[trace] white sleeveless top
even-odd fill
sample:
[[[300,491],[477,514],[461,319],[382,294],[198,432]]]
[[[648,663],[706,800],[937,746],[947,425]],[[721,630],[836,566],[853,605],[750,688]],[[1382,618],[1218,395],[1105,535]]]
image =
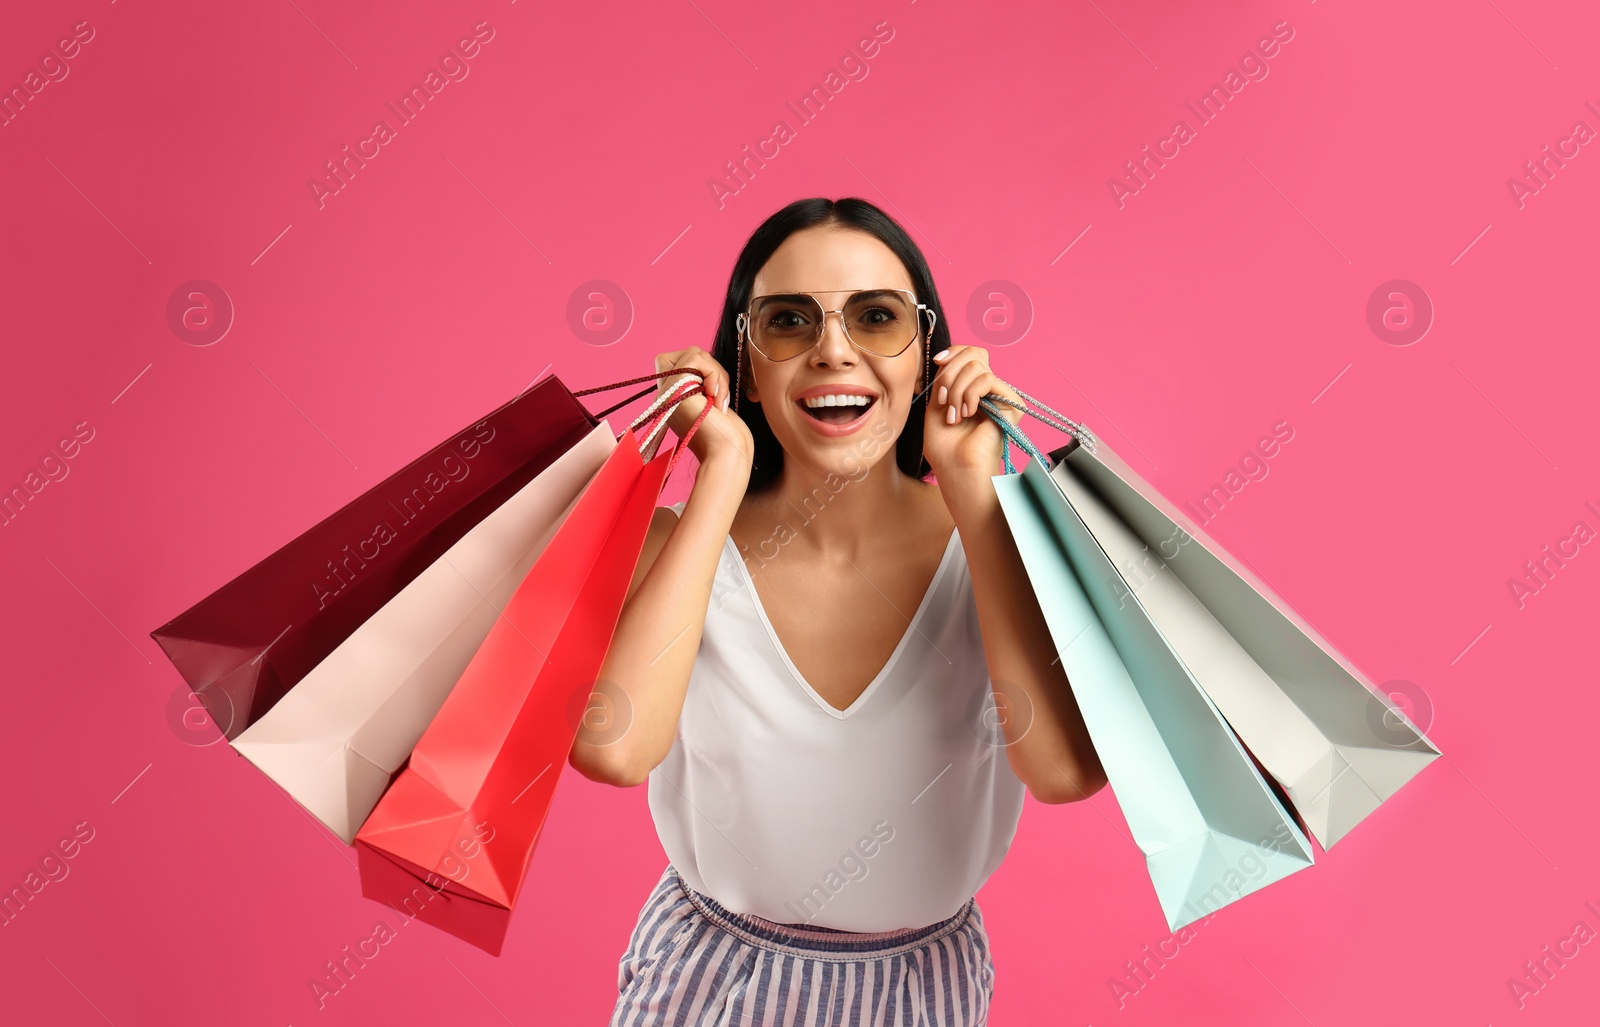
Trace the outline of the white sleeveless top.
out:
[[[664,850],[686,883],[732,911],[775,921],[868,933],[925,926],[954,915],[998,867],[1014,838],[1026,790],[1009,765],[993,704],[972,586],[960,538],[953,532],[935,576],[887,664],[847,710],[835,710],[807,684],[779,643],[732,536],[725,540],[673,747],[648,780],[648,803]]]

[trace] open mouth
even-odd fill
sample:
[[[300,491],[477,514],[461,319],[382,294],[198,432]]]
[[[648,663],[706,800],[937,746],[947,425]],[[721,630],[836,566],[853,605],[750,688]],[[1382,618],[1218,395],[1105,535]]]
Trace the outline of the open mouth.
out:
[[[848,396],[826,397],[826,405],[811,406],[802,400],[797,402],[803,412],[814,419],[824,423],[836,425],[850,423],[863,417],[876,402],[876,397]]]

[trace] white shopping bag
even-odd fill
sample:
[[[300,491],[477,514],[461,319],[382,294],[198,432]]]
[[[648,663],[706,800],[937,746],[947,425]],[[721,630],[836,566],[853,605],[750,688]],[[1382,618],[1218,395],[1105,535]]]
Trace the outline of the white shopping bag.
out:
[[[350,843],[433,718],[495,622],[496,617],[617,444],[613,430],[604,421],[471,530],[363,624],[267,712],[229,743],[344,841]]]

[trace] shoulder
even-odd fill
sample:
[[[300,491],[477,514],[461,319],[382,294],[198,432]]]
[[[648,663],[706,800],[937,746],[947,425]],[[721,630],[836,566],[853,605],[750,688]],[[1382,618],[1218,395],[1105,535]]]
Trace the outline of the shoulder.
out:
[[[956,524],[944,500],[938,484],[934,482],[925,482],[923,490],[920,494],[919,522],[927,532],[930,538],[937,539],[941,544],[940,549],[947,545],[956,533]]]
[[[956,524],[944,502],[937,482],[928,482],[929,510],[927,521],[931,535],[940,540],[949,551],[945,555],[950,561],[949,572],[954,575],[963,590],[971,592],[970,568],[965,547],[965,540],[961,538]]]

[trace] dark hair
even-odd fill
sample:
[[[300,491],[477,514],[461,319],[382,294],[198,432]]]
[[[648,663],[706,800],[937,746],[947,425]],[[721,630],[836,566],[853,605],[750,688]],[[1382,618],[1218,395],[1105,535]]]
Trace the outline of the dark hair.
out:
[[[916,297],[937,315],[924,362],[950,346],[949,329],[929,267],[919,248],[893,218],[871,202],[855,197],[837,199],[811,198],[794,201],[767,218],[753,233],[738,256],[731,274],[711,353],[729,374],[730,389],[739,378],[737,316],[749,307],[755,276],[781,244],[795,231],[827,224],[866,232],[884,243],[900,260],[910,278]],[[782,469],[783,451],[758,404],[741,395],[737,411],[752,432],[754,455],[747,491],[756,492],[775,481]],[[926,395],[917,393],[896,446],[896,464],[908,476],[925,480],[932,472],[922,450]],[[929,380],[937,367],[930,367]]]

